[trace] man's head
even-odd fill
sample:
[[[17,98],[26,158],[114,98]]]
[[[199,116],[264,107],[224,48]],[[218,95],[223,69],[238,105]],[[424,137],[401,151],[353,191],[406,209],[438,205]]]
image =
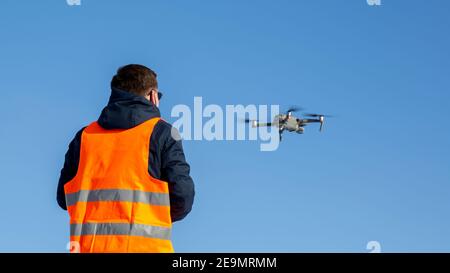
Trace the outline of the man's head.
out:
[[[133,93],[137,95],[142,96],[153,102],[157,107],[159,104],[158,91],[157,74],[152,70],[142,65],[134,64],[130,64],[119,68],[115,76],[113,76],[111,83],[111,87],[116,88]]]

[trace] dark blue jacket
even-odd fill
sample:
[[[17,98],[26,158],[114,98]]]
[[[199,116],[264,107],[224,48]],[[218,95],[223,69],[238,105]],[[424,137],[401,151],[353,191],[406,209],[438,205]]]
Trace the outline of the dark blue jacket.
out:
[[[185,159],[181,141],[173,138],[172,133],[179,133],[169,124],[161,119],[155,126],[152,134],[150,138],[149,164],[148,169],[149,174],[155,178],[169,182],[169,190],[171,210],[171,216],[173,222],[183,219],[191,210],[195,193],[193,181],[190,176],[190,167]],[[152,103],[143,97],[128,92],[113,88],[108,104],[103,110],[98,120],[99,125],[106,129],[127,129],[132,128],[154,117],[160,117],[159,109]],[[65,162],[61,172],[57,190],[57,201],[60,207],[66,210],[67,209],[65,200],[64,185],[75,177],[78,167],[80,154],[81,136],[83,127],[75,136],[69,145],[68,151],[65,156]]]

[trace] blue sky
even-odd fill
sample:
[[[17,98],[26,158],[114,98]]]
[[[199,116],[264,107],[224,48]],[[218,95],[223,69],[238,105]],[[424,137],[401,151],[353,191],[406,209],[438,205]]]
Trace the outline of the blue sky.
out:
[[[193,96],[202,96],[204,104],[279,104],[283,110],[293,104],[301,105],[309,111],[336,114],[338,118],[328,120],[321,135],[315,126],[307,127],[304,135],[286,134],[278,151],[261,153],[258,141],[185,141],[184,146],[196,185],[197,193],[193,211],[183,222],[174,224],[173,242],[177,252],[366,252],[367,241],[379,240],[383,252],[450,251],[450,131],[447,120],[450,116],[450,39],[448,35],[450,4],[446,1],[383,1],[380,7],[368,6],[365,0],[253,1],[208,1],[190,0],[156,1],[82,0],[82,6],[70,7],[64,0],[52,1],[5,0],[0,5],[0,80],[1,98],[0,155],[1,207],[0,252],[64,252],[68,237],[68,214],[57,206],[55,198],[56,185],[68,143],[79,129],[97,118],[109,95],[109,82],[117,67],[130,63],[142,63],[158,71],[160,87],[164,92],[161,108],[164,117],[171,122],[170,110],[177,104],[193,105]]]

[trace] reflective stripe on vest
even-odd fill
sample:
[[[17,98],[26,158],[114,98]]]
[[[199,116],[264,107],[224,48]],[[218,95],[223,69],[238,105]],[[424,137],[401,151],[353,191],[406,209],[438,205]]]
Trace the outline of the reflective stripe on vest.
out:
[[[135,190],[109,189],[104,189],[100,190],[81,190],[77,192],[68,194],[66,196],[66,202],[67,206],[71,206],[79,202],[109,201],[135,202],[139,202],[143,203],[156,205],[169,206],[170,204],[169,194],[164,193],[146,192]]]
[[[83,224],[71,224],[71,236],[92,235],[124,235],[139,236],[151,238],[155,238],[169,240],[171,235],[171,229],[157,226],[146,225],[140,224],[118,223],[87,223]]]
[[[108,130],[104,129],[95,121],[84,129],[81,138],[80,158],[77,175],[64,186],[66,197],[66,202],[70,218],[70,240],[79,243],[79,252],[174,252],[170,239],[171,231],[170,204],[168,182],[152,178],[148,172],[148,164],[150,139],[153,129],[159,118],[153,118],[133,128]]]

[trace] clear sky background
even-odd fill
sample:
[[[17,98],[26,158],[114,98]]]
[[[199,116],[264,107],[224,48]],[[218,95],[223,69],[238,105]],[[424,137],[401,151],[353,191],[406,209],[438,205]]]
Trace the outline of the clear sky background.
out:
[[[210,1],[188,0],[154,1],[82,0],[82,6],[68,6],[65,0],[44,1],[4,0],[0,2],[0,187],[0,252],[64,252],[68,238],[68,215],[56,203],[56,186],[68,144],[78,130],[97,118],[109,97],[109,82],[117,67],[130,63],[142,63],[157,71],[164,95],[161,107],[162,116],[171,122],[170,110],[177,104],[193,105],[193,96],[202,96],[204,104],[279,104],[283,110],[293,104],[304,106],[308,111],[335,114],[339,117],[327,120],[321,135],[317,126],[308,126],[304,135],[287,134],[276,152],[259,152],[259,141],[184,141],[185,153],[191,166],[197,192],[193,211],[184,221],[174,224],[173,241],[177,252],[366,252],[367,241],[379,240],[383,252],[450,251],[450,78],[450,16],[450,1],[383,0],[380,7],[368,6],[365,0],[252,1],[224,0]]]

